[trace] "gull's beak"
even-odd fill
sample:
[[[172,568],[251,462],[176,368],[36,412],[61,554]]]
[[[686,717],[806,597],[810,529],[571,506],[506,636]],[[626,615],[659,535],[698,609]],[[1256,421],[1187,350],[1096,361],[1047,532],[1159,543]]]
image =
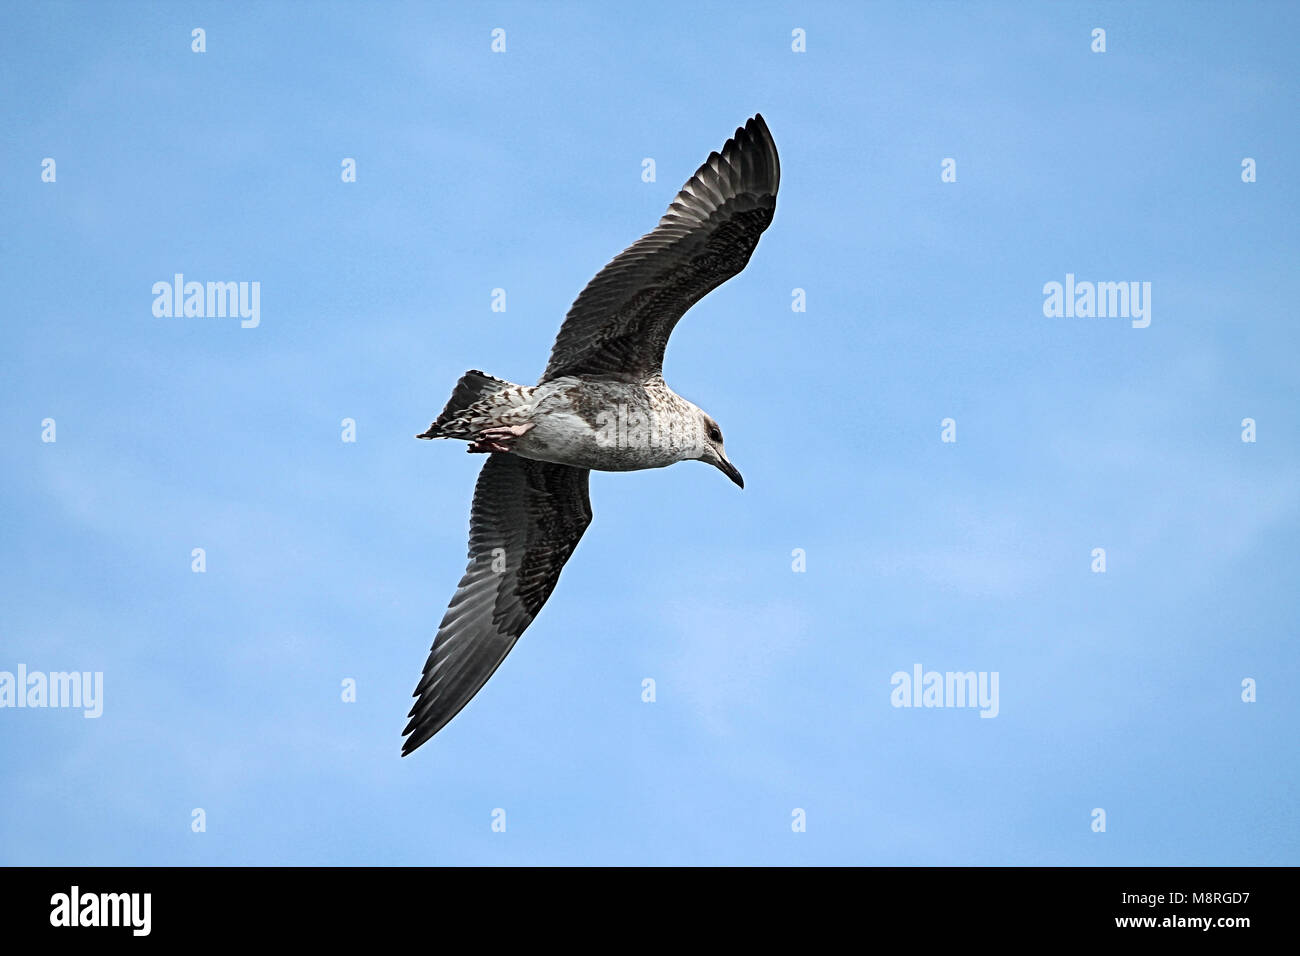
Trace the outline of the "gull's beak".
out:
[[[725,457],[719,457],[716,467],[720,470],[737,485],[743,489],[744,487],[744,481],[742,475]]]

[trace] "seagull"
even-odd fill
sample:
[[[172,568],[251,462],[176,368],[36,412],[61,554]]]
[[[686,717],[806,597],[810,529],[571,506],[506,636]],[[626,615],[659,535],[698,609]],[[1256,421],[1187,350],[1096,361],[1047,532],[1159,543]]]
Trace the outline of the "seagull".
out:
[[[764,118],[757,113],[701,165],[677,194],[656,227],[608,263],[583,290],[566,315],[538,385],[518,385],[472,369],[461,377],[441,414],[418,439],[464,439],[468,452],[488,455],[475,487],[471,512],[467,568],[441,622],[416,690],[404,735],[403,756],[413,752],[451,721],[484,685],[543,606],[592,518],[588,491],[589,471],[631,471],[695,459],[712,465],[743,489],[743,477],[726,455],[721,431],[713,417],[669,388],[661,375],[666,342],[680,317],[703,296],[743,270],[773,216],[779,181],[779,156]]]

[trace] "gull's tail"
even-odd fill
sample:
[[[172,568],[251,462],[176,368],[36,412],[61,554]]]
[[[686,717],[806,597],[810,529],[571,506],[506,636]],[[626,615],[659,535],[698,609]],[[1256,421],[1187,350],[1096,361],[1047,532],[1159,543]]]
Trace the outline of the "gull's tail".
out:
[[[502,401],[507,390],[522,387],[476,370],[469,370],[461,377],[442,412],[425,433],[415,436],[422,439],[445,438],[470,439],[478,432],[494,423],[494,411],[499,405],[511,403]]]

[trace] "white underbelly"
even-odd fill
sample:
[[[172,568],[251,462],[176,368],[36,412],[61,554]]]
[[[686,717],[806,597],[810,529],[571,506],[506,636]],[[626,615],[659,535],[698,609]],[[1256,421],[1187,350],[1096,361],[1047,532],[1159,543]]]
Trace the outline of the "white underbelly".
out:
[[[683,442],[646,410],[634,412],[622,407],[600,412],[590,421],[563,406],[533,416],[534,426],[514,444],[514,452],[528,458],[605,471],[626,471],[662,467],[683,459]]]

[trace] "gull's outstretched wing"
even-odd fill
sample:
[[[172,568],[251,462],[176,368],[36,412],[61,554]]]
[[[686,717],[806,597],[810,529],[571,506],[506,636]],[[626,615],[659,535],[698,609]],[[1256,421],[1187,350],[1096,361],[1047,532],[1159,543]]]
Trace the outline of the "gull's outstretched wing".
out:
[[[416,691],[402,755],[412,752],[446,725],[483,686],[548,599],[564,565],[591,521],[587,470],[522,458],[512,454],[491,453],[476,484],[471,514],[468,567],[442,621]]]
[[[656,228],[612,260],[584,289],[568,312],[553,348],[542,382],[568,375],[609,376],[632,382],[646,382],[661,374],[665,345],[677,321],[696,301],[743,269],[772,218],[779,181],[779,162],[776,148],[762,115],[754,115],[719,152],[713,152],[677,195]]]

